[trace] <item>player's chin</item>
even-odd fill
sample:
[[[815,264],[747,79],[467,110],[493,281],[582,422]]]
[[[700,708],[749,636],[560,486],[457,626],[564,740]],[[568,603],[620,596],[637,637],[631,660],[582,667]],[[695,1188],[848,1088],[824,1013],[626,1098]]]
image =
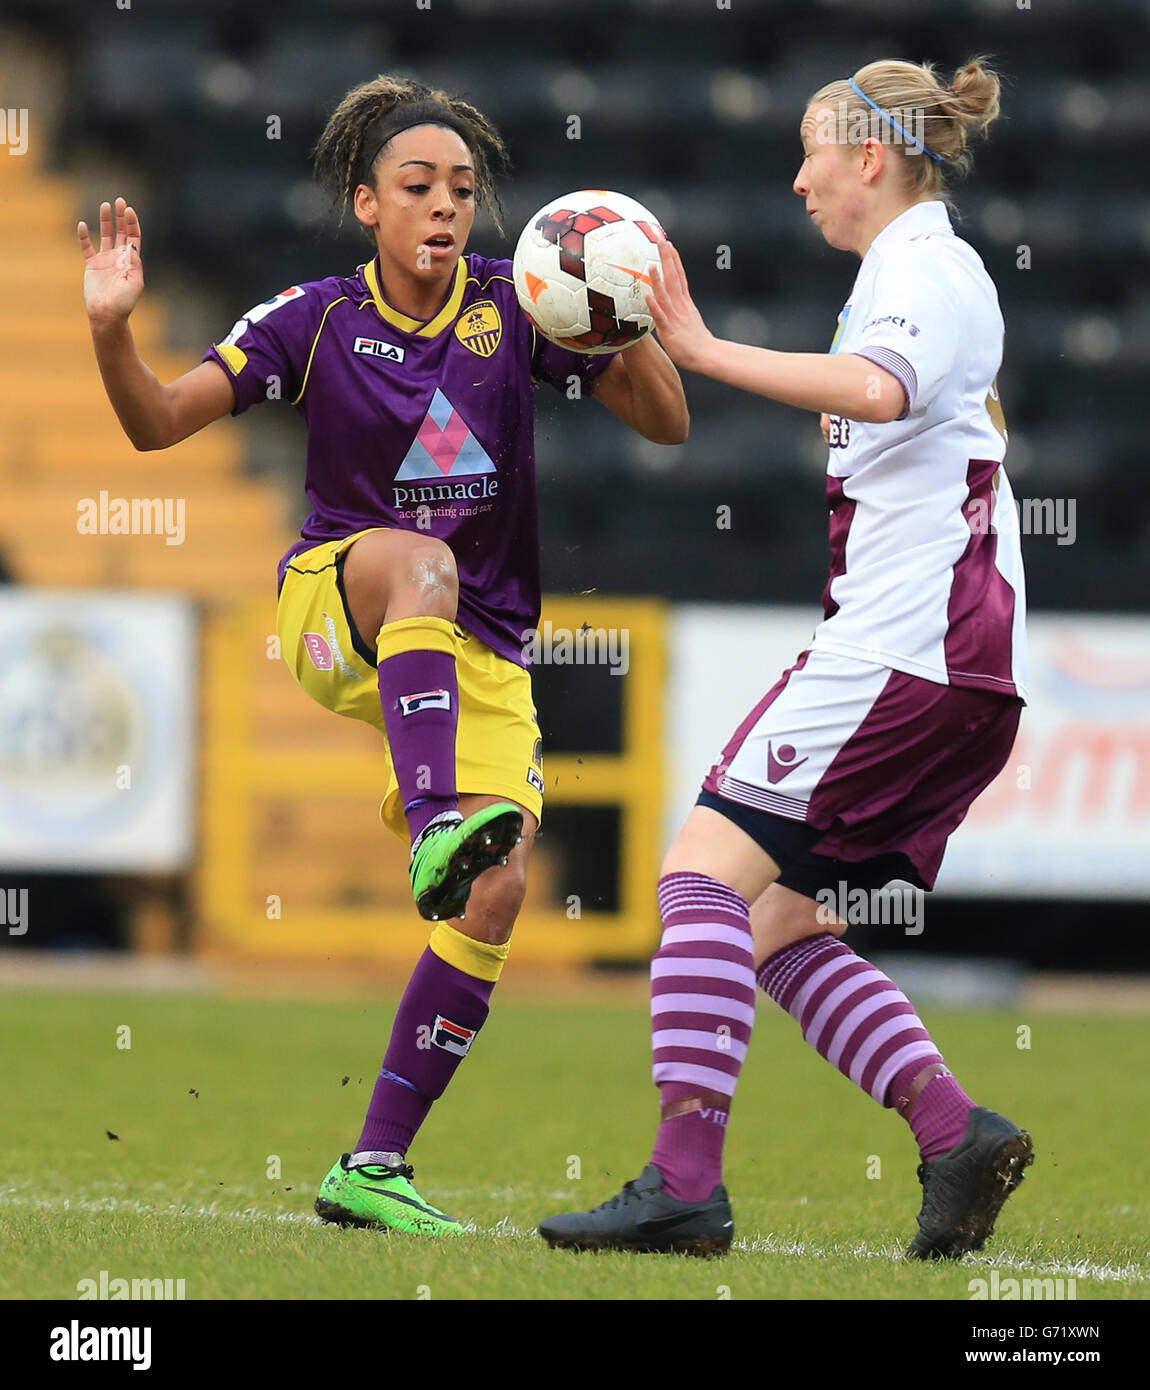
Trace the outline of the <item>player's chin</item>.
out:
[[[457,238],[452,244],[438,247],[422,242],[416,246],[413,261],[417,274],[423,279],[430,281],[448,278],[454,273],[459,257],[463,254],[465,243]]]
[[[428,249],[422,245],[417,251],[414,261],[416,274],[419,278],[430,282],[449,279],[454,272],[460,253],[459,247],[453,247],[448,254],[428,254]]]

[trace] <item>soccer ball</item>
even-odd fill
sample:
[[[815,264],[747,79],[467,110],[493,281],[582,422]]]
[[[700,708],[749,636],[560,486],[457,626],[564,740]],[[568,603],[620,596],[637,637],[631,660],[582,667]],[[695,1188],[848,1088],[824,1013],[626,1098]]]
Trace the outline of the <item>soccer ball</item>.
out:
[[[645,207],[625,195],[601,190],[581,190],[551,201],[528,221],[517,243],[513,264],[513,278],[520,306],[544,336],[558,345],[588,354],[614,352],[631,345],[651,331],[653,323],[644,298],[660,265],[658,244],[666,237],[661,225]]]

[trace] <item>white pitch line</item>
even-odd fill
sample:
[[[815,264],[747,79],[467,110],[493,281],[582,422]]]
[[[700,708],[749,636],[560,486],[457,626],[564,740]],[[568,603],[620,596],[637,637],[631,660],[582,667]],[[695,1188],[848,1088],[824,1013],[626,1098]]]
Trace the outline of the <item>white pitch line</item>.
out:
[[[254,1208],[222,1210],[213,1203],[207,1205],[189,1206],[173,1203],[166,1206],[155,1206],[133,1199],[109,1197],[101,1198],[66,1198],[54,1200],[24,1196],[15,1193],[10,1189],[0,1189],[0,1208],[13,1207],[65,1212],[75,1211],[83,1213],[123,1213],[151,1216],[213,1218],[225,1220],[311,1224],[322,1224],[317,1216],[295,1212],[261,1212]]]
[[[91,1213],[124,1213],[149,1216],[206,1218],[253,1223],[263,1222],[317,1226],[327,1225],[313,1214],[287,1211],[265,1212],[252,1207],[223,1210],[214,1203],[189,1207],[174,1203],[159,1207],[133,1199],[111,1197],[47,1199],[21,1195],[16,1188],[0,1189],[0,1206],[52,1211]],[[1150,1279],[1150,1269],[1136,1263],[1097,1265],[1085,1260],[1041,1261],[1025,1257],[1014,1257],[1004,1252],[991,1256],[969,1255],[956,1269],[996,1268],[1026,1271],[1052,1277],[1070,1277],[1125,1283]],[[848,1257],[904,1263],[903,1248],[896,1245],[874,1248],[862,1245],[822,1247],[794,1238],[765,1235],[734,1241],[734,1251],[821,1259]],[[535,1240],[536,1230],[519,1228],[506,1216],[487,1229],[468,1222],[463,1228],[470,1234],[486,1234],[523,1240]]]
[[[1150,1279],[1150,1270],[1135,1263],[1120,1265],[1061,1260],[1041,1261],[1026,1257],[1014,1257],[1004,1251],[991,1256],[969,1254],[961,1264],[951,1267],[967,1269],[983,1268],[1016,1269],[1049,1275],[1088,1278],[1103,1281],[1129,1282]],[[764,1253],[819,1258],[853,1257],[904,1263],[903,1247],[892,1245],[876,1249],[862,1245],[819,1247],[797,1239],[767,1236],[735,1241],[732,1248],[747,1253]]]

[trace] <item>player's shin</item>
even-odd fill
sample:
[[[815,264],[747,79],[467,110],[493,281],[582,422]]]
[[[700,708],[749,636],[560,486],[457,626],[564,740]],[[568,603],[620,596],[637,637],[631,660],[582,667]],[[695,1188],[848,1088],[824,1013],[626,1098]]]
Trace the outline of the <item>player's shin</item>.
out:
[[[924,1160],[931,1161],[945,1154],[963,1139],[969,1116],[975,1105],[946,1067],[942,1057],[909,1000],[887,976],[830,933],[819,933],[788,944],[768,957],[757,971],[758,982],[765,992],[800,1024],[805,1040],[843,1074],[885,1107],[897,1109],[910,1125]]]
[[[375,1086],[354,1160],[366,1154],[404,1154],[435,1100],[442,1095],[488,1015],[490,999],[510,949],[510,944],[494,945],[476,941],[442,922],[431,931],[429,945],[414,970],[397,1013],[383,1066]]]
[[[376,640],[379,690],[390,752],[413,841],[438,814],[457,811],[456,740],[459,701],[456,665],[457,639],[452,621],[434,616],[416,616],[383,625]]]
[[[672,873],[659,882],[659,904],[664,928],[661,947],[653,958],[651,974],[654,1078],[661,1095],[661,1122],[651,1162],[664,1178],[664,1192],[684,1202],[704,1202],[722,1181],[721,1161],[730,1105],[751,1034],[755,1002],[753,950],[747,902],[725,884],[697,873]]]

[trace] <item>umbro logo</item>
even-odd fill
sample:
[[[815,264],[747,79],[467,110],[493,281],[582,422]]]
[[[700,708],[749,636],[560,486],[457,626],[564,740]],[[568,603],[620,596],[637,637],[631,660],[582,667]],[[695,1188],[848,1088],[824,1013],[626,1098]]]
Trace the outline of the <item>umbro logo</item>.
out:
[[[382,358],[397,363],[403,363],[405,356],[405,349],[401,346],[378,340],[362,337],[357,337],[354,342],[353,351],[357,354],[369,355]]]
[[[796,748],[789,744],[780,745],[776,753],[770,741],[768,741],[767,757],[768,769],[767,781],[773,784],[780,782],[792,772],[809,760],[807,756],[798,760]]]

